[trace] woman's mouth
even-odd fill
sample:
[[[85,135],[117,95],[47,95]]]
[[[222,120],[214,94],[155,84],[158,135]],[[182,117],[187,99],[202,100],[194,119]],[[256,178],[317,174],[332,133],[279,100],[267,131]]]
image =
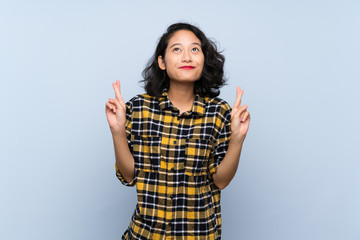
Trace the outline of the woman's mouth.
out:
[[[191,66],[183,66],[179,68],[183,69],[193,69],[195,67]]]

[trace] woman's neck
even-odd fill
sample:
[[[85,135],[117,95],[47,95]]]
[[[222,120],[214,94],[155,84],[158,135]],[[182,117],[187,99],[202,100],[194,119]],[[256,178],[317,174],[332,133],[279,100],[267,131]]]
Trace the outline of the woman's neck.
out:
[[[185,83],[187,84],[181,83],[171,82],[168,92],[168,96],[172,104],[180,110],[180,114],[188,110],[192,107],[195,98],[194,89],[194,83]]]

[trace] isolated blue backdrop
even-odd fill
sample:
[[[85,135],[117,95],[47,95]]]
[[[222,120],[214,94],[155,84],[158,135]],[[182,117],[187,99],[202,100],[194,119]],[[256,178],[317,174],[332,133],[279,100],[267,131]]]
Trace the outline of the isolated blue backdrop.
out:
[[[1,158],[0,179],[0,239],[75,239],[119,239],[129,223],[136,199],[135,188],[124,187],[115,177],[113,145],[105,114],[105,101],[114,95],[111,83],[120,80],[125,101],[144,91],[139,83],[144,66],[153,53],[159,38],[169,25],[178,21],[186,21],[197,25],[210,37],[217,41],[226,58],[225,69],[229,84],[222,88],[221,97],[233,105],[236,85],[244,89],[243,104],[248,103],[251,116],[251,123],[236,176],[222,194],[223,239],[265,240],[360,239],[359,110],[360,50],[360,2],[355,0],[255,1],[76,1],[15,1],[0,2],[1,49],[0,56]]]

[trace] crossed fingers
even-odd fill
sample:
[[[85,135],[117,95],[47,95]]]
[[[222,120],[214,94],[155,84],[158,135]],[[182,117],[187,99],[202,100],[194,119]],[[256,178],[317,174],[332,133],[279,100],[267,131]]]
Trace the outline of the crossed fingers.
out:
[[[109,102],[115,105],[118,110],[120,108],[125,109],[125,103],[121,95],[120,81],[118,80],[116,80],[116,83],[112,83],[113,89],[114,87],[115,95],[115,99],[109,98]],[[114,112],[116,112],[116,109],[113,109]]]
[[[116,83],[112,83],[115,93],[116,99],[120,101],[121,104],[125,104],[125,103],[121,95],[120,81],[118,80],[117,79]]]
[[[248,106],[246,103],[244,106],[241,106],[241,100],[244,90],[243,90],[239,87],[237,87],[236,90],[236,97],[234,105],[231,113],[231,117],[234,118],[240,118],[240,115],[243,115],[241,121],[244,121],[247,117],[249,114],[246,110]]]

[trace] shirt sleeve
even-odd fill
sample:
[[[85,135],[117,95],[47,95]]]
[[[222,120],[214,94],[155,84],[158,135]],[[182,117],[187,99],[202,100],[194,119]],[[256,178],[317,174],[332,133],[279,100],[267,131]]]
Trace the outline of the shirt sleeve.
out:
[[[221,118],[221,120],[223,123],[217,135],[213,149],[210,154],[208,169],[210,176],[218,171],[217,170],[217,169],[219,165],[225,156],[228,148],[231,136],[231,109],[228,109],[225,113]]]
[[[133,145],[131,141],[131,116],[132,110],[131,101],[130,101],[126,103],[126,116],[125,129],[126,133],[127,141],[131,154],[133,154]],[[123,185],[131,187],[135,185],[136,183],[136,178],[137,174],[135,174],[135,175],[134,179],[129,182],[126,181],[120,172],[117,166],[116,162],[115,163],[116,177],[120,180]],[[135,172],[136,173],[136,169]]]

